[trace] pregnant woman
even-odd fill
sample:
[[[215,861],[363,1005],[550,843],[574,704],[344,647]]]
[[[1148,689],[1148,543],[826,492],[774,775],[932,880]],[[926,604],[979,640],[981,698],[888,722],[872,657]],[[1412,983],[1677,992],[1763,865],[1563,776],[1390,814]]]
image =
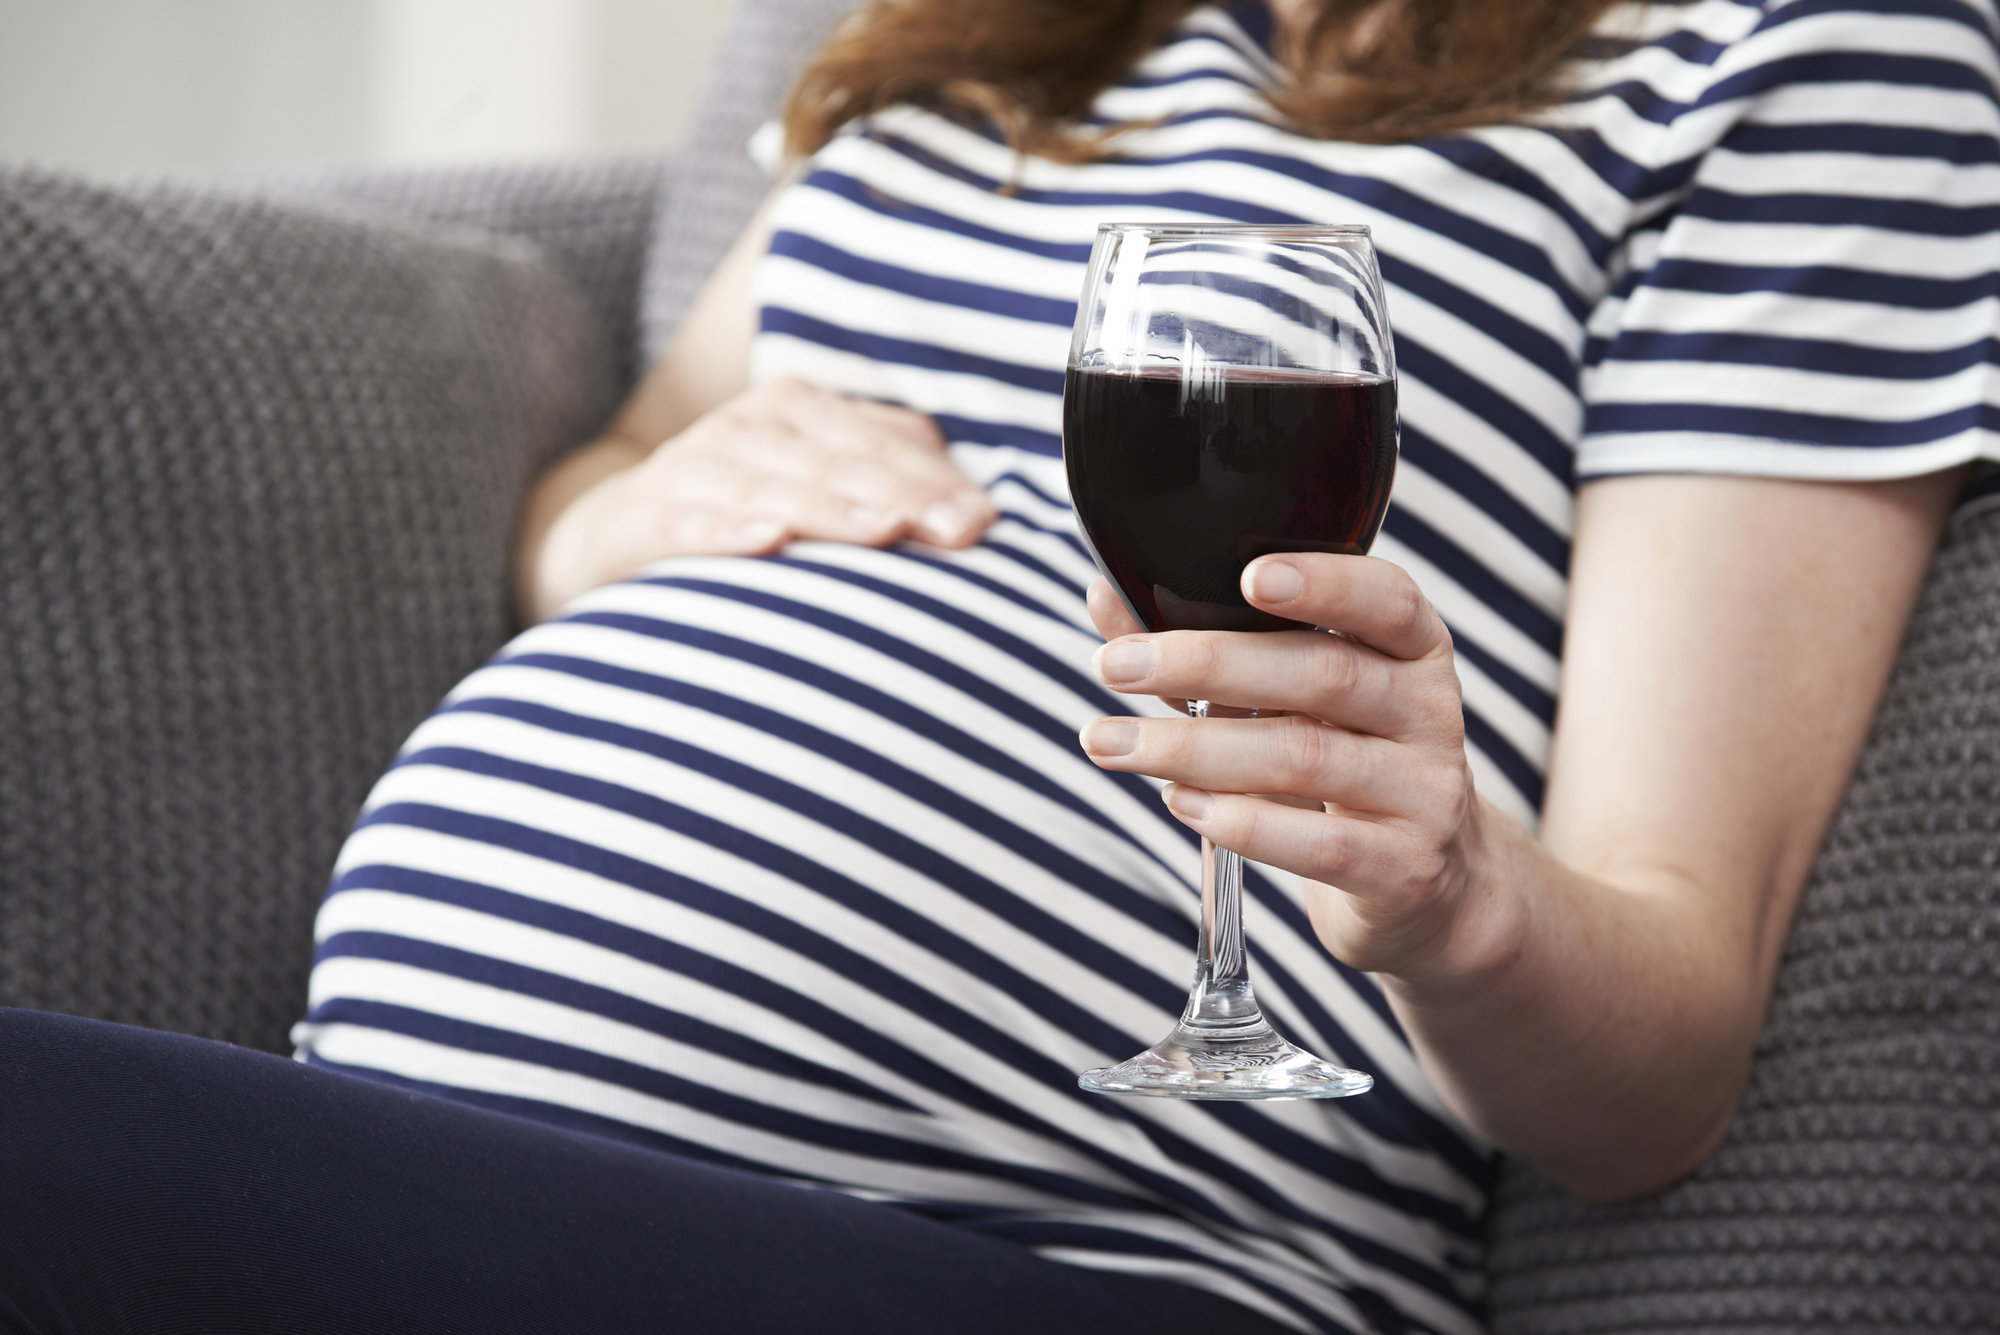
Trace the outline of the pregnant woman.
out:
[[[1801,884],[1853,765],[1938,531],[1976,460],[1993,457],[1995,54],[1985,11],[1964,3],[1247,0],[907,0],[868,7],[818,56],[787,108],[781,184],[608,436],[556,466],[530,498],[518,574],[529,629],[416,733],[361,817],[326,900],[301,1064],[52,1016],[0,1015],[0,1327],[30,1331],[180,1330],[1469,1332],[1478,1329],[1479,1218],[1491,1146],[1524,1156],[1590,1198],[1645,1194],[1697,1166],[1731,1120]],[[1268,556],[1245,571],[1244,594],[1268,612],[1347,633],[1141,633],[1094,575],[1070,516],[1057,440],[1064,358],[1093,229],[1103,220],[1364,223],[1374,228],[1396,332],[1405,456],[1376,556]],[[1246,887],[1259,997],[1288,1038],[1377,1077],[1373,1093],[1331,1103],[1202,1104],[1082,1094],[1074,1075],[1165,1033],[1186,991],[1197,834],[1258,860]],[[1252,703],[1283,716],[1191,720],[1160,700]]]

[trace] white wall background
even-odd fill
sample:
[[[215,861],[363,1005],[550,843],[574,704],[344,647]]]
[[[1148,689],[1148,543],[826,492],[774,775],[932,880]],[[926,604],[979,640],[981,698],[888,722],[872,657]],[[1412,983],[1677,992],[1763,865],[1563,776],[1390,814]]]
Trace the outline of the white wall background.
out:
[[[101,175],[230,173],[329,165],[492,161],[667,147],[678,139],[729,0],[0,0],[0,161],[26,161]]]

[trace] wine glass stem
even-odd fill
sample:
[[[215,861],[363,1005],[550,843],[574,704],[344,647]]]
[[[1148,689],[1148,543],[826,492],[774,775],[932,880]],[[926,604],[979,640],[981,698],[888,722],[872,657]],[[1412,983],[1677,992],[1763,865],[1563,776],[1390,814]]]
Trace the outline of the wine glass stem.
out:
[[[1242,923],[1242,857],[1203,838],[1202,843],[1201,919],[1197,950],[1196,974],[1181,1024],[1210,1038],[1247,1037],[1268,1028],[1249,981]],[[1208,701],[1190,701],[1190,713],[1197,718],[1208,717]]]

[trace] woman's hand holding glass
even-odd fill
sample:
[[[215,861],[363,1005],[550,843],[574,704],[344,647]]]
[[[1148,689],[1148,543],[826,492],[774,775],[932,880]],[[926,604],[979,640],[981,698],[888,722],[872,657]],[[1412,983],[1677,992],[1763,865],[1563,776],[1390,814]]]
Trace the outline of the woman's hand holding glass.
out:
[[[751,386],[654,449],[629,445],[630,458],[589,485],[564,506],[534,550],[522,585],[529,614],[542,617],[588,590],[628,577],[652,561],[679,556],[765,554],[796,538],[881,546],[908,536],[945,547],[965,547],[978,539],[996,515],[984,493],[950,463],[942,436],[928,416],[833,393],[791,378]]]
[[[1321,631],[1144,633],[1104,580],[1090,590],[1091,616],[1108,641],[1095,658],[1099,676],[1111,690],[1260,711],[1256,717],[1102,718],[1084,729],[1084,748],[1099,766],[1172,780],[1165,799],[1177,818],[1218,845],[1307,878],[1307,905],[1318,936],[1333,955],[1361,970],[1441,981],[1476,978],[1483,965],[1505,952],[1505,924],[1477,920],[1509,899],[1476,895],[1485,820],[1465,754],[1463,715],[1450,635],[1409,574],[1385,560],[1363,556],[1289,554],[1256,560],[1245,569],[1241,590],[1253,605],[1288,619],[1346,628],[1338,637]]]

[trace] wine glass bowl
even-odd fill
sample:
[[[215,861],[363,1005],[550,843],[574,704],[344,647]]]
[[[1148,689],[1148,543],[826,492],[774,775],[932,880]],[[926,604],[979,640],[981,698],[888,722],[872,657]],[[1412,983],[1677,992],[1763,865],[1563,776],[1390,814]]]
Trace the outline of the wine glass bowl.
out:
[[[1365,553],[1383,522],[1394,474],[1398,441],[1393,353],[1373,247],[1365,227],[1107,224],[1099,228],[1080,305],[1065,379],[1063,452],[1079,525],[1097,563],[1139,623],[1149,630],[1279,631],[1304,627],[1249,605],[1239,588],[1243,569],[1257,557],[1280,552]],[[1194,983],[1180,1022],[1166,1039],[1128,1061],[1083,1073],[1079,1084],[1092,1091],[1213,1099],[1337,1097],[1367,1090],[1373,1079],[1306,1053],[1275,1033],[1249,986],[1241,923],[1241,859],[1203,840],[1202,914]],[[1190,712],[1206,718],[1207,702],[1191,701]]]

